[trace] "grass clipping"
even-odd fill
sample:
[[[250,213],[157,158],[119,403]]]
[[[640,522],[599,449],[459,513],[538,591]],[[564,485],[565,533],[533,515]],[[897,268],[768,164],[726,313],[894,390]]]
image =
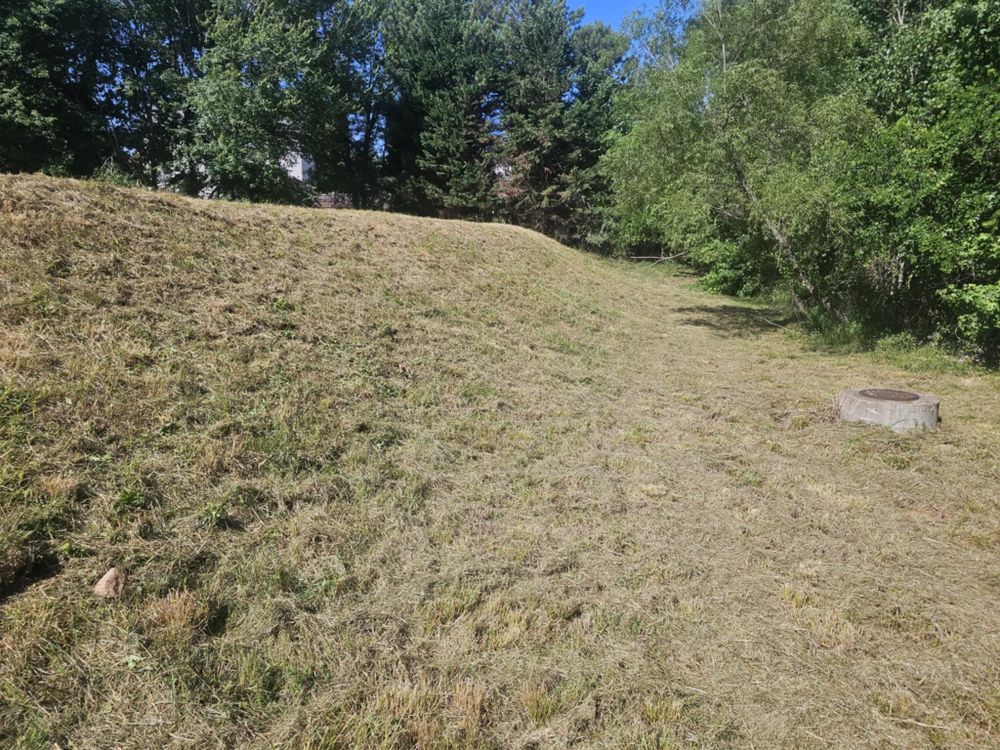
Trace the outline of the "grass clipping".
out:
[[[903,371],[868,356],[809,352],[755,309],[696,292],[682,277],[588,257],[521,229],[349,211],[330,212],[209,202],[39,177],[0,177],[0,667],[0,745],[24,747],[650,747],[984,747],[1000,744],[1000,428],[998,378],[977,373]],[[840,389],[878,384],[934,392],[942,397],[944,423],[937,433],[904,437],[832,420],[831,399]],[[120,599],[98,600],[92,586],[113,565],[126,577]]]

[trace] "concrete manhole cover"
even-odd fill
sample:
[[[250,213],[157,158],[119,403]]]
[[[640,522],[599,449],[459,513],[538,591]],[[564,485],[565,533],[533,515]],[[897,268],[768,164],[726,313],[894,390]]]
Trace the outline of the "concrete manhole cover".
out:
[[[902,390],[877,388],[868,388],[860,391],[861,395],[869,398],[905,402],[919,400],[920,394]]]
[[[935,429],[939,422],[939,400],[931,394],[921,394],[903,390],[883,388],[866,388],[859,390],[847,390],[840,393],[837,400],[838,413],[841,420],[851,422],[861,422],[889,427],[898,432],[905,432],[924,429]]]

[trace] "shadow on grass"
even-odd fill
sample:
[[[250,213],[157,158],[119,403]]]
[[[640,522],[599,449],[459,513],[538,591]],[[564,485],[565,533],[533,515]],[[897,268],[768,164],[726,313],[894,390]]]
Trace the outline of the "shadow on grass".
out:
[[[698,305],[678,308],[677,312],[685,315],[680,324],[708,328],[726,337],[751,337],[786,328],[793,320],[779,310],[772,308],[751,308],[734,305]]]
[[[58,557],[53,553],[47,552],[38,556],[6,580],[0,580],[0,606],[8,598],[21,593],[34,584],[55,576],[63,569]]]

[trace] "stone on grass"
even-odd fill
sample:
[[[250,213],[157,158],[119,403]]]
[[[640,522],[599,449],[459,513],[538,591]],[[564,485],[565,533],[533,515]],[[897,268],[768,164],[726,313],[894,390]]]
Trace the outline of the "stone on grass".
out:
[[[119,598],[123,592],[126,580],[125,574],[115,567],[111,567],[97,583],[94,587],[94,593],[101,598]]]
[[[839,394],[837,402],[839,416],[842,421],[861,422],[889,427],[897,432],[908,432],[916,430],[936,429],[939,422],[939,400],[932,395],[892,389],[874,388],[857,390],[845,390]]]

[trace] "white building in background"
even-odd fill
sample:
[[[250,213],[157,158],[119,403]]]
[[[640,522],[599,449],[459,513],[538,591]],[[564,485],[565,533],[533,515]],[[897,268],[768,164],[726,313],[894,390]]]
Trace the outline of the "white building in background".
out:
[[[290,152],[280,163],[290,177],[299,181],[306,185],[311,185],[314,169],[314,162],[310,157],[300,152]],[[350,194],[342,192],[328,192],[315,195],[314,207],[330,209],[341,208],[353,208],[353,200]]]
[[[294,152],[287,155],[282,161],[282,165],[291,177],[307,184],[311,181],[314,165],[312,160],[307,156],[298,152]]]
[[[314,162],[310,157],[298,152],[291,152],[281,159],[279,163],[289,176],[307,185],[311,183],[314,169]],[[160,190],[170,190],[174,180],[178,175],[179,171],[163,171],[157,175],[157,185]],[[199,193],[199,197],[208,199],[214,197],[214,191],[211,185],[206,185]],[[206,179],[206,167],[200,163],[195,165],[194,169],[202,180]]]

